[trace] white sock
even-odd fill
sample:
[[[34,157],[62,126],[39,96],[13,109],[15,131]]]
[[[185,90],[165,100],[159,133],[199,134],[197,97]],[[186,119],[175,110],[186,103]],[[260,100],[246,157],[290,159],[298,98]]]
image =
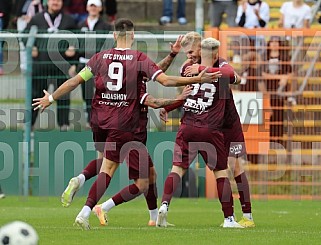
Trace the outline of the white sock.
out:
[[[156,221],[158,213],[158,208],[157,208],[153,210],[149,210],[150,218],[150,220]]]
[[[83,174],[79,174],[77,177],[79,181],[79,188],[81,188],[84,184],[85,180],[85,176]]]
[[[228,221],[231,222],[235,221],[234,216],[228,216],[228,217],[224,219]]]
[[[250,220],[253,220],[252,213],[243,213],[243,217],[244,217]]]
[[[115,204],[112,198],[109,199],[105,202],[102,204],[102,209],[107,212],[112,209],[115,205]]]
[[[91,211],[91,210],[89,206],[84,206],[80,212],[77,216],[80,216],[85,218],[88,219],[90,215]]]

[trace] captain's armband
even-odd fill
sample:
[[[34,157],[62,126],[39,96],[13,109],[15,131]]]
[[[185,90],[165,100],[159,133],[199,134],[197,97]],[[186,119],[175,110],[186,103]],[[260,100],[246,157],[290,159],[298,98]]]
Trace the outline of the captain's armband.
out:
[[[91,73],[91,69],[87,66],[85,66],[78,74],[85,80],[83,81],[88,81],[90,79],[94,76],[92,72]]]

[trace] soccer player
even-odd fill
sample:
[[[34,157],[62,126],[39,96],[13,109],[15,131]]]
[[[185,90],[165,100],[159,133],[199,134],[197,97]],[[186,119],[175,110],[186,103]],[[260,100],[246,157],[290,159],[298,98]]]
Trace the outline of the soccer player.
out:
[[[234,178],[236,182],[239,194],[239,198],[242,208],[243,216],[238,223],[245,227],[255,227],[252,215],[251,206],[249,184],[246,175],[242,166],[242,163],[246,157],[246,150],[243,132],[238,113],[237,112],[234,101],[232,92],[230,89],[230,95],[225,107],[224,122],[222,129],[224,136],[224,142],[226,150],[228,153],[228,164],[234,175]],[[185,63],[193,63],[193,66],[188,66],[185,70],[185,74],[197,74],[199,71],[199,64],[201,61],[201,35],[195,32],[189,32],[184,37],[181,43],[183,49],[186,54],[188,59]],[[175,107],[170,106],[161,111],[161,116],[166,122],[166,112],[175,109]],[[237,77],[240,77],[236,74]]]
[[[146,144],[147,136],[147,125],[148,119],[147,115],[149,106],[153,108],[159,108],[180,101],[184,101],[191,90],[190,88],[184,89],[183,93],[175,100],[169,99],[156,99],[146,92],[146,84],[144,83],[141,90],[140,101],[141,103],[139,127],[135,131],[135,140]],[[101,158],[92,160],[79,175],[71,179],[67,187],[61,197],[61,202],[64,207],[69,207],[77,191],[83,186],[84,182],[99,174],[100,167],[102,162],[103,154],[98,152]],[[156,173],[151,159],[149,155],[149,185],[148,192],[144,194],[149,209],[150,219],[148,223],[149,226],[155,226],[158,211],[157,206],[157,196]],[[115,196],[108,200],[108,203],[103,207],[109,207],[102,210],[100,205],[95,206],[94,211],[102,225],[107,225],[107,212],[116,205],[123,203],[119,196],[123,192],[119,192]],[[174,44],[170,43],[172,52],[157,64],[160,69],[165,72],[168,68],[179,51],[181,47],[180,43],[183,37],[180,35]],[[138,179],[139,156],[138,156],[137,151],[132,151],[127,161],[133,161],[129,166],[135,166],[135,169],[131,167],[129,170],[129,178],[134,180]]]
[[[140,116],[139,95],[143,82],[143,78],[147,77],[160,83],[165,86],[181,86],[195,83],[204,83],[214,79],[215,74],[202,72],[196,77],[183,77],[167,76],[143,53],[139,51],[130,49],[134,41],[134,25],[132,21],[128,19],[118,19],[115,24],[114,38],[116,42],[116,47],[99,53],[93,56],[82,71],[74,77],[66,81],[52,94],[44,90],[44,97],[34,99],[33,106],[42,111],[62,96],[72,91],[79,85],[94,77],[96,89],[92,104],[91,126],[93,133],[93,137],[97,149],[104,154],[100,172],[96,180],[93,184],[89,192],[86,203],[75,219],[75,224],[86,230],[90,229],[89,222],[89,217],[92,210],[104,193],[108,187],[113,174],[132,148],[139,151],[140,157],[139,179],[136,180],[136,185],[132,185],[127,189],[128,195],[132,199],[145,192],[148,188],[148,171],[140,171],[148,169],[148,157],[146,148],[142,143],[134,142],[134,132],[138,125]]]
[[[217,187],[219,199],[221,203],[225,220],[224,218],[223,228],[244,228],[234,220],[234,213],[232,191],[228,177],[227,166],[227,151],[225,150],[223,133],[221,131],[224,117],[225,105],[228,101],[229,93],[229,84],[235,83],[234,69],[218,56],[218,50],[220,42],[213,38],[207,38],[201,42],[202,52],[202,70],[207,66],[212,66],[220,68],[210,68],[222,72],[222,77],[216,79],[209,83],[199,84],[197,83],[193,85],[193,91],[184,104],[184,114],[181,120],[181,124],[177,133],[173,159],[173,166],[171,172],[167,177],[165,181],[162,199],[162,204],[159,210],[156,224],[159,227],[166,227],[168,207],[171,200],[172,196],[185,173],[196,156],[200,153],[210,170],[213,171],[217,181]]]

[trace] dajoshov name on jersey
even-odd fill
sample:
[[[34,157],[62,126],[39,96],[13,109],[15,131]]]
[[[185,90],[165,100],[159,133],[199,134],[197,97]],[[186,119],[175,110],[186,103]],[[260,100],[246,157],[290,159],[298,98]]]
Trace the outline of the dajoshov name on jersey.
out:
[[[115,94],[109,93],[102,93],[101,96],[103,99],[118,100],[127,100],[127,94],[123,94],[113,93]]]

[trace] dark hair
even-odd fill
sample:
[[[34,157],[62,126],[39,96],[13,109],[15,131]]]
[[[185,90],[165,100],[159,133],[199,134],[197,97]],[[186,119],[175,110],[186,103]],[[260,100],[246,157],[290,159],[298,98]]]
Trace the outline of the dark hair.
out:
[[[278,74],[286,74],[292,72],[292,68],[290,64],[291,59],[290,48],[291,48],[289,42],[280,38],[271,37],[270,41],[268,41],[267,46],[267,55],[266,57],[268,61],[271,57],[271,46],[270,48],[271,42],[276,41],[279,43],[279,56],[278,58],[281,63],[281,66]]]
[[[134,29],[134,25],[132,21],[130,19],[120,18],[121,19],[117,19],[114,26],[114,30],[118,32],[120,32],[120,34],[126,34],[127,31],[133,31]]]
[[[271,38],[271,39],[267,44],[267,58],[270,59],[270,57],[271,47],[270,49],[271,42],[276,41],[280,44],[279,45],[280,60],[285,61],[289,61],[290,59],[290,55],[289,50],[290,52],[290,46],[287,40],[283,40],[279,38],[280,39],[275,38]]]

